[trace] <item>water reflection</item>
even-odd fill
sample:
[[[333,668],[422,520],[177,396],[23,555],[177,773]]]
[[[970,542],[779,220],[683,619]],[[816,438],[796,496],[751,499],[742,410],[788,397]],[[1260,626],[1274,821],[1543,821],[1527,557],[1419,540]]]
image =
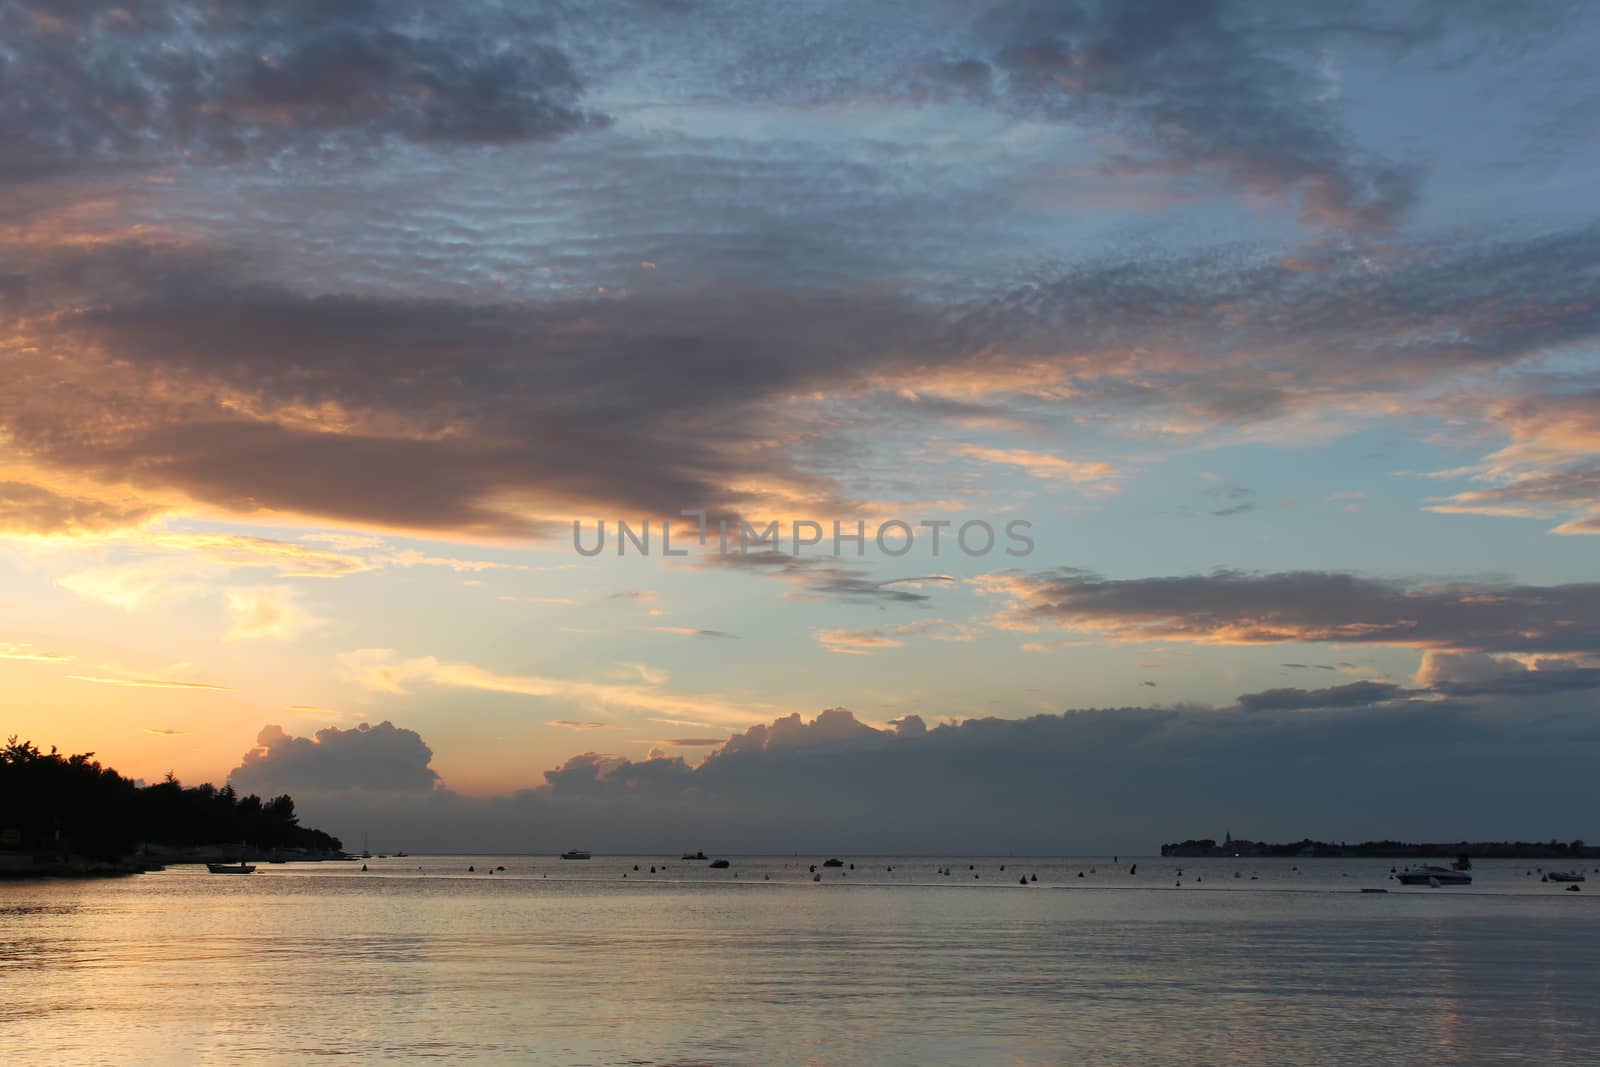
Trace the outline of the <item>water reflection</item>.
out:
[[[1591,897],[1534,892],[1516,871],[1482,875],[1472,891],[1354,892],[1387,877],[1387,863],[1322,861],[1296,873],[1259,860],[1256,884],[1190,859],[1185,873],[1217,888],[1172,887],[1170,861],[1140,860],[1148,889],[1105,861],[875,858],[820,886],[810,881],[809,859],[737,859],[729,873],[653,856],[577,864],[529,857],[407,858],[361,873],[351,865],[289,865],[229,880],[183,869],[111,882],[0,884],[0,1033],[15,1062],[242,1060],[349,1054],[366,1060],[778,1063],[1096,1062],[1364,1064],[1397,1060],[1591,1062],[1600,1039],[1600,916]],[[955,886],[936,870],[970,863],[992,884]],[[1026,887],[1000,881],[999,863],[1040,877]],[[664,866],[656,879],[633,877],[633,863]]]

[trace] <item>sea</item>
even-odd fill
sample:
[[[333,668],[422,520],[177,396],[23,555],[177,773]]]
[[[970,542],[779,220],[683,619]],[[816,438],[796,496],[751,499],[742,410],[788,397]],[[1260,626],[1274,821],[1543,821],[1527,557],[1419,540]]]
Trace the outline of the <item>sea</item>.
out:
[[[7,1064],[373,1063],[666,1065],[901,1064],[1134,1064],[1143,1065],[1600,1064],[1600,870],[1576,892],[1542,880],[1549,861],[1479,861],[1471,887],[1402,887],[1390,876],[1395,860],[1105,857],[837,856],[731,856],[726,870],[672,856],[430,856],[260,865],[254,875],[216,875],[191,865],[122,878],[0,882],[0,1060]]]

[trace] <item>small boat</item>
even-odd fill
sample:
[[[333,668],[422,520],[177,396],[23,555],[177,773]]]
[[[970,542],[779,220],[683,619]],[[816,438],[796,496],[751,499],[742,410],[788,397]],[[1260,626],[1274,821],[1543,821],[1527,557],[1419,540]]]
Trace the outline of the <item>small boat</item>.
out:
[[[1580,871],[1574,871],[1562,872],[1550,871],[1546,876],[1550,882],[1573,883],[1586,882],[1586,875]]]
[[[706,860],[707,858],[706,854],[703,851],[692,854],[684,854],[681,856],[681,860],[689,861],[692,860]]]
[[[823,862],[823,867],[840,867],[844,866],[843,861],[836,858],[831,858]]]
[[[1470,872],[1429,865],[1408,867],[1394,876],[1402,885],[1425,885],[1433,887],[1468,885],[1472,884],[1472,876]]]
[[[256,870],[255,866],[241,862],[237,864],[213,863],[208,862],[206,866],[211,874],[253,874]]]
[[[723,859],[718,859],[709,863],[709,868],[718,869],[725,869],[730,867],[730,861]]]
[[[569,850],[561,854],[560,858],[564,860],[588,860],[592,858],[591,852],[583,850]]]
[[[398,857],[408,857],[410,854],[404,851],[400,851],[395,854]]]

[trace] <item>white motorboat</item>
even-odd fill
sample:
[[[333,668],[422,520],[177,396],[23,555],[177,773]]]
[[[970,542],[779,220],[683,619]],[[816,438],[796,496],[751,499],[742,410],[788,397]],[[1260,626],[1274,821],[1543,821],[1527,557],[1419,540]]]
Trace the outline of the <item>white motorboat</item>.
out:
[[[1544,876],[1551,882],[1573,883],[1586,882],[1586,875],[1579,871],[1559,872],[1551,871]]]

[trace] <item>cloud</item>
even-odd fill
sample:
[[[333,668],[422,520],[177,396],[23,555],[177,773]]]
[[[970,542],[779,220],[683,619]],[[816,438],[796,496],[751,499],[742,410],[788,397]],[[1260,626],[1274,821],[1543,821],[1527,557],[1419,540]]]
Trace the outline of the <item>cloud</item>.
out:
[[[1405,697],[1416,692],[1393,684],[1369,681],[1360,681],[1344,685],[1315,690],[1292,688],[1282,688],[1241,695],[1237,702],[1239,707],[1248,711],[1273,710],[1315,710],[1354,707],[1368,707]]]
[[[421,801],[393,803],[307,796],[301,804],[308,820],[342,833],[395,833],[410,846],[471,850],[515,838],[534,850],[555,850],[574,838],[611,852],[661,852],[700,840],[721,851],[960,854],[1148,852],[1162,841],[1242,823],[1261,839],[1455,839],[1466,825],[1485,838],[1580,837],[1588,768],[1600,754],[1592,694],[1565,693],[1518,699],[1403,701],[1376,707],[1342,694],[1313,711],[1279,709],[1131,708],[1084,710],[1020,719],[974,719],[930,728],[912,714],[885,730],[865,724],[844,708],[754,725],[693,766],[660,750],[642,762],[598,753],[580,754],[547,772],[536,788],[477,800],[438,789]],[[1475,783],[1471,791],[1450,788],[1464,778]]]
[[[362,723],[351,729],[324,728],[309,738],[290,735],[279,726],[269,725],[261,730],[255,747],[244,754],[239,766],[230,771],[229,780],[237,789],[268,795],[305,790],[324,793],[351,790],[420,794],[432,792],[439,778],[429,765],[433,753],[417,733],[386,721],[373,725]]]
[[[47,663],[64,663],[73,660],[70,655],[38,650],[31,643],[0,642],[0,660],[25,661]]]
[[[69,679],[97,684],[125,687],[232,692],[229,687],[219,685],[175,680],[128,677],[69,675]]]
[[[180,558],[167,557],[128,564],[97,568],[62,576],[56,583],[84,600],[130,612],[141,612],[157,606],[202,595],[208,592],[208,585],[196,579],[194,565]]]
[[[307,632],[327,625],[327,621],[313,614],[300,604],[301,597],[296,590],[283,586],[231,588],[225,591],[225,600],[230,622],[223,639],[228,641],[265,639],[282,641],[296,638]]]
[[[880,650],[903,647],[906,638],[923,634],[935,641],[954,642],[968,642],[974,640],[979,632],[977,628],[943,620],[924,620],[896,626],[865,629],[827,628],[816,630],[815,637],[819,644],[830,652],[860,655],[869,655]]]
[[[674,626],[653,626],[648,628],[655,632],[667,633],[682,636],[717,639],[738,639],[738,635],[719,630]]]
[[[878,580],[867,577],[863,570],[839,563],[835,557],[799,556],[780,551],[731,552],[709,556],[698,564],[769,576],[799,587],[803,591],[795,596],[876,602],[886,605],[924,605],[932,599],[931,595],[920,591],[922,585],[951,583],[957,580],[950,575],[933,574]]]
[[[185,731],[170,729],[147,728],[144,729],[144,733],[162,736],[178,736],[183,735]]]
[[[66,7],[20,2],[0,9],[0,26],[8,45],[0,72],[0,179],[36,178],[179,162],[227,162],[291,151],[310,153],[377,148],[390,138],[428,145],[495,144],[556,138],[603,122],[580,108],[582,85],[563,54],[515,17],[494,17],[490,8],[462,8],[441,20],[430,7],[408,3],[329,5],[303,0],[268,7],[232,0],[211,4],[173,0],[120,4],[85,3]],[[499,44],[509,35],[519,38],[514,50]]]
[[[1223,645],[1254,645],[1290,642],[1327,642],[1389,645],[1448,651],[1517,652],[1585,651],[1600,645],[1600,587],[1588,582],[1548,586],[1405,582],[1329,572],[1252,573],[1221,570],[1208,575],[1109,580],[1081,571],[1066,570],[1040,575],[995,575],[986,580],[987,590],[1008,596],[1009,604],[995,620],[1001,626],[1026,629],[1048,626],[1091,632],[1121,642],[1176,641]]]
[[[672,748],[703,748],[716,747],[724,744],[727,738],[687,738],[657,739],[649,743]]]
[[[1113,131],[1129,145],[1105,167],[1117,175],[1213,173],[1242,191],[1297,204],[1302,222],[1359,231],[1388,231],[1400,223],[1418,198],[1423,169],[1413,164],[1389,161],[1355,142],[1309,51],[1296,47],[1302,13],[1284,9],[1235,9],[1223,4],[1077,2],[1015,0],[992,7],[984,22],[999,46],[991,59],[1010,107],[1067,122],[1094,124]],[[951,70],[979,100],[990,97],[993,81],[969,62]]]
[[[0,427],[23,465],[10,483],[105,508],[29,498],[13,505],[22,526],[59,530],[197,508],[232,517],[295,519],[467,538],[568,537],[573,514],[675,515],[688,503],[719,513],[862,514],[871,484],[854,462],[821,463],[774,444],[779,430],[807,439],[872,432],[879,399],[915,394],[896,411],[918,426],[944,401],[981,402],[1049,424],[1067,417],[1130,438],[1267,433],[1274,424],[1326,436],[1382,414],[1413,413],[1443,377],[1503,368],[1600,337],[1600,308],[1583,271],[1600,247],[1600,228],[1591,225],[1520,237],[1465,235],[1400,245],[1388,256],[1332,248],[1313,271],[1287,269],[1276,256],[1227,250],[1092,257],[941,304],[889,286],[745,287],[737,297],[680,289],[609,298],[569,293],[531,301],[498,294],[351,293],[316,276],[278,280],[269,265],[220,247],[131,239],[28,256],[27,334],[0,351],[15,388],[0,398]],[[1041,451],[982,449],[989,460],[1109,487],[1114,470]],[[811,572],[819,595],[897,599],[839,567]],[[1523,408],[1499,405],[1475,416],[1491,427],[1533,425]],[[1575,436],[1584,425],[1580,398],[1562,423]],[[795,563],[770,572],[806,585]]]
[[[16,482],[0,481],[0,534],[76,536],[135,526],[155,515],[159,509],[135,500],[121,502],[72,496],[38,485]]]
[[[568,720],[551,720],[546,725],[559,728],[574,730],[591,730],[607,728],[609,724],[604,722],[584,722]]]
[[[1015,466],[1037,478],[1049,480],[1062,480],[1089,485],[1101,491],[1114,491],[1115,487],[1109,483],[1121,473],[1114,465],[1103,461],[1073,460],[1049,453],[1018,449],[999,449],[968,444],[953,449],[954,454],[993,464]]]
[[[639,683],[594,682],[536,676],[504,674],[470,663],[448,663],[427,656],[400,660],[391,649],[361,649],[337,655],[341,679],[374,692],[398,696],[406,694],[411,686],[425,684],[530,697],[578,707],[676,716],[687,715],[722,723],[744,724],[760,718],[769,708],[762,702],[745,702],[714,695],[677,694],[663,687],[659,675],[642,678]]]

